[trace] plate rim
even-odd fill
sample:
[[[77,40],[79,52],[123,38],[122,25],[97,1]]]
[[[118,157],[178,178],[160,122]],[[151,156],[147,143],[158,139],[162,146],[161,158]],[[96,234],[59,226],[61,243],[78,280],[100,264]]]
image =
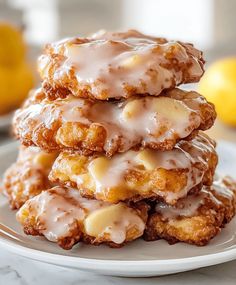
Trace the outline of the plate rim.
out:
[[[227,249],[228,250],[215,253],[209,254],[183,258],[152,260],[108,260],[93,258],[88,258],[71,256],[43,251],[27,247],[20,245],[1,236],[0,233],[0,246],[4,247],[4,246],[8,245],[8,250],[14,253],[17,253],[21,256],[35,260],[39,261],[58,265],[62,266],[68,266],[82,269],[93,270],[95,267],[97,271],[102,271],[106,268],[107,264],[115,268],[115,266],[119,265],[118,271],[123,270],[121,271],[129,272],[130,270],[129,266],[136,266],[135,271],[141,270],[146,272],[151,271],[158,266],[158,270],[164,271],[166,265],[168,265],[167,271],[170,271],[173,267],[173,271],[179,265],[184,266],[184,270],[195,268],[204,267],[224,263],[236,259],[236,247]],[[195,265],[200,263],[200,267]]]
[[[196,256],[167,259],[151,260],[129,260],[115,259],[117,260],[107,259],[90,258],[75,256],[70,256],[65,254],[53,253],[21,245],[7,237],[5,237],[0,233],[0,246],[9,251],[24,257],[46,263],[48,263],[66,267],[71,267],[91,271],[104,272],[107,270],[113,270],[113,272],[123,272],[128,273],[131,271],[135,272],[140,271],[146,273],[155,271],[157,275],[159,271],[164,273],[177,270],[177,272],[190,270],[208,266],[215,265],[231,261],[236,259],[236,245],[225,250],[214,253],[205,254]],[[13,151],[20,144],[16,141],[0,146],[0,154]],[[230,141],[220,140],[221,143],[230,145],[236,149],[236,145]],[[169,268],[165,268],[167,264]],[[133,269],[129,269],[131,265]]]

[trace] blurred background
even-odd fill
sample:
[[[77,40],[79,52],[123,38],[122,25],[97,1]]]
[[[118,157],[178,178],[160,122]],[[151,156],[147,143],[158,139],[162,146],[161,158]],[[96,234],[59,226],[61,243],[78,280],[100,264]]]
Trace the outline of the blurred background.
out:
[[[115,30],[122,30],[133,28],[148,34],[191,42],[204,51],[207,63],[206,67],[207,71],[200,85],[186,87],[198,90],[211,101],[216,104],[219,120],[214,128],[210,131],[212,136],[229,140],[236,142],[236,94],[236,19],[235,15],[236,7],[236,0],[125,0],[22,0],[0,0],[0,144],[9,140],[11,114],[21,103],[31,88],[38,85],[40,81],[36,71],[36,60],[41,51],[44,44],[65,37],[76,35],[87,35],[100,29]]]

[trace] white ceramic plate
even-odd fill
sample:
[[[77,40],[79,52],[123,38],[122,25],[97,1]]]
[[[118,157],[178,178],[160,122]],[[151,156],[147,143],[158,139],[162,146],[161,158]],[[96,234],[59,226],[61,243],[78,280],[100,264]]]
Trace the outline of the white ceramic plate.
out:
[[[38,237],[34,238],[24,235],[18,224],[15,221],[14,212],[10,211],[5,198],[0,197],[0,224],[6,226],[5,230],[0,231],[0,243],[4,248],[22,256],[32,259],[65,267],[80,269],[107,275],[122,276],[155,276],[181,272],[221,263],[236,259],[236,218],[208,245],[204,247],[197,247],[180,243],[171,246],[163,240],[154,242],[146,242],[140,239],[120,249],[112,249],[102,245],[98,247],[79,244],[69,251],[65,251],[61,249],[56,245]],[[235,165],[236,157],[236,145],[225,142],[219,142],[218,150],[220,157],[219,172],[234,175],[236,167]],[[17,153],[16,148],[16,144],[11,144],[0,148],[0,172],[2,173],[9,164],[14,161]]]

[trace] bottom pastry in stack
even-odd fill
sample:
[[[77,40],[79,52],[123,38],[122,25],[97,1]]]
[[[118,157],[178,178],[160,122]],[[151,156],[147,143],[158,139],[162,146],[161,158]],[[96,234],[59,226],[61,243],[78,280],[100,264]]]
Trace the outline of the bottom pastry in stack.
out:
[[[43,235],[49,240],[58,243],[63,249],[70,249],[80,241],[96,245],[103,243],[113,247],[119,247],[142,236],[147,240],[166,239],[170,244],[179,241],[199,245],[205,245],[220,232],[221,228],[234,217],[236,209],[236,183],[228,177],[215,179],[213,186],[201,186],[201,190],[190,191],[188,195],[180,199],[173,205],[151,198],[136,202],[131,200],[114,204],[107,202],[82,197],[78,189],[66,186],[59,186],[49,181],[47,177],[57,156],[56,153],[48,154],[35,147],[26,148],[21,147],[18,159],[6,172],[4,179],[4,187],[12,208],[20,208],[17,214],[17,219],[22,225],[25,233],[31,235]],[[214,166],[210,173],[214,172]]]
[[[128,242],[134,240],[143,235],[147,218],[148,205],[144,202],[140,202],[133,205],[128,205],[122,202],[117,204],[113,204],[92,199],[83,198],[76,189],[57,186],[42,192],[26,202],[21,208],[17,214],[17,219],[23,226],[25,234],[36,235],[43,235],[49,240],[58,243],[63,249],[69,249],[75,244],[80,241],[97,245],[102,243],[106,243],[112,247],[119,247]]]

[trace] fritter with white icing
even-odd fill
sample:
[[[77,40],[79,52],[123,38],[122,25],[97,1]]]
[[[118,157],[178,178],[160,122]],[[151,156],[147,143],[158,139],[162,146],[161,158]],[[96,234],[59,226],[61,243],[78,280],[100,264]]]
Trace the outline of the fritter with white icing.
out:
[[[184,197],[190,192],[197,191],[203,185],[211,185],[218,159],[215,149],[215,142],[205,134],[201,132],[194,139],[187,141],[183,140],[178,142],[173,150],[165,151],[160,151],[147,149],[136,151],[130,150],[122,154],[117,154],[110,158],[103,155],[86,156],[75,153],[60,153],[53,165],[49,177],[50,181],[65,185],[74,187],[79,189],[82,196],[93,198],[114,203],[121,201],[135,201],[146,198],[162,199],[169,204],[174,204],[179,198]]]
[[[25,233],[29,235],[42,235],[49,240],[53,242],[57,242],[62,248],[67,249],[71,248],[80,241],[96,245],[103,243],[107,244],[112,247],[119,247],[130,241],[134,240],[143,235],[147,218],[148,205],[142,201],[132,207],[121,202],[117,204],[112,204],[96,200],[91,200],[81,197],[78,191],[74,189],[61,187],[55,187],[42,192],[38,195],[26,202],[17,213],[17,219],[22,225]]]
[[[44,53],[38,60],[38,69],[43,81],[43,87],[50,99],[54,99],[58,97],[63,98],[69,94],[72,94],[77,97],[88,98],[93,98],[101,100],[126,98],[139,94],[142,95],[147,94],[157,96],[164,90],[173,88],[183,83],[198,82],[204,72],[203,68],[204,62],[201,51],[197,50],[192,44],[173,41],[167,41],[166,39],[147,36],[133,30],[122,33],[98,33],[88,38],[70,38],[54,43],[46,45]]]
[[[164,150],[171,150],[179,140],[192,135],[197,130],[205,130],[209,128],[213,125],[216,115],[214,106],[206,101],[204,97],[195,92],[189,92],[177,89],[163,93],[162,96],[155,97],[151,96],[139,97],[134,97],[124,101],[107,102],[101,101],[94,101],[68,96],[64,99],[59,99],[52,101],[48,100],[44,92],[39,89],[32,94],[25,103],[23,107],[16,112],[13,122],[13,126],[16,136],[25,145],[35,145],[49,151],[58,150],[75,150],[86,155],[96,152],[104,153],[108,156],[127,151],[130,149],[148,148]]]

